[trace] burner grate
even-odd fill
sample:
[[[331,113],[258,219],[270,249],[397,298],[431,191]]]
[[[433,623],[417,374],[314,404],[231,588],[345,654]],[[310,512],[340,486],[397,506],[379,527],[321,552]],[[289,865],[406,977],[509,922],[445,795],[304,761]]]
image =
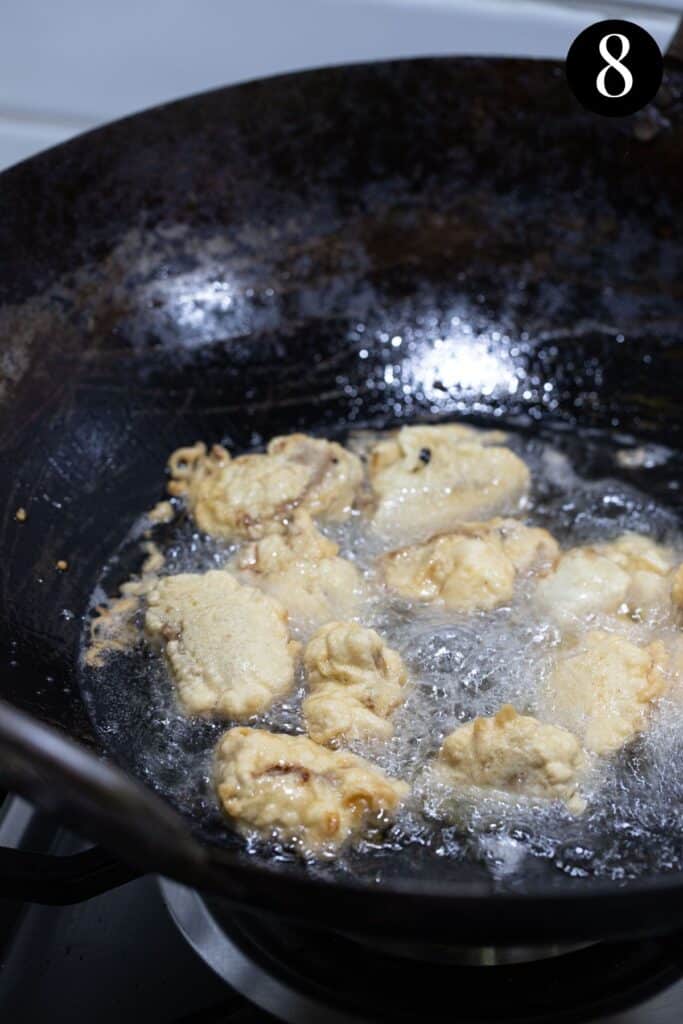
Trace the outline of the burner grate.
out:
[[[291,1024],[311,1021],[320,1024],[381,1024],[386,1021],[443,1019],[443,1008],[450,1005],[459,1024],[540,1024],[552,1019],[557,1024],[578,1024],[637,1006],[680,979],[683,974],[683,944],[679,935],[627,943],[599,944],[531,962],[500,965],[489,968],[444,962],[441,949],[437,962],[430,962],[426,948],[418,960],[410,949],[410,959],[339,933],[315,931],[266,917],[236,913],[217,901],[209,900],[172,882],[162,881],[162,891],[174,919],[196,951],[221,977],[254,1003]]]

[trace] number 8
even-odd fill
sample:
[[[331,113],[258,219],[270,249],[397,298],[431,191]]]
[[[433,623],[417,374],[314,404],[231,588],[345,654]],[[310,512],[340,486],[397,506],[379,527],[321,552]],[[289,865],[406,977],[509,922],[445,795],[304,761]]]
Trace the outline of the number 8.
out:
[[[597,76],[596,85],[598,92],[606,98],[614,99],[623,97],[629,93],[633,86],[633,76],[627,67],[621,63],[630,51],[630,42],[627,36],[617,33],[612,33],[601,38],[599,46],[599,53],[607,63]],[[624,84],[622,91],[617,93],[608,93],[606,86],[606,73],[611,68],[618,72],[622,77]],[[613,38],[619,39],[621,46],[621,52],[617,58],[612,55],[607,46],[608,41]]]

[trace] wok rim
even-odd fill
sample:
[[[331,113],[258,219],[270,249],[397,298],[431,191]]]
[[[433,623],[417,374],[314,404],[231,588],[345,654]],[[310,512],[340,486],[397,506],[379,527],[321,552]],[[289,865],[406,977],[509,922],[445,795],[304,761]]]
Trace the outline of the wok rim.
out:
[[[0,186],[5,177],[36,163],[48,156],[65,151],[69,147],[90,139],[131,122],[146,118],[155,113],[241,90],[312,77],[323,77],[328,73],[377,69],[395,66],[424,64],[466,64],[485,63],[525,65],[554,67],[560,69],[564,67],[564,61],[555,58],[508,56],[504,54],[450,55],[445,53],[418,56],[356,61],[317,65],[301,69],[242,79],[230,84],[203,89],[148,106],[92,126],[4,168],[0,173]]]

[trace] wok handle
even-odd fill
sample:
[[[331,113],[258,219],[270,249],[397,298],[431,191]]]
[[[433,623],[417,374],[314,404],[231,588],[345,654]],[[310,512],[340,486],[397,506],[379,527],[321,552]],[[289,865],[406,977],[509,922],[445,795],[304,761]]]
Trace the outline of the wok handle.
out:
[[[0,895],[36,902],[65,904],[88,898],[148,872],[166,875],[193,884],[207,873],[210,857],[178,812],[131,775],[46,723],[0,699],[0,779],[7,790],[23,797],[78,834],[103,845],[66,858],[0,849]]]
[[[34,853],[8,848],[0,848],[0,898],[47,905],[69,905],[83,901],[113,889],[140,876],[144,873],[127,865],[97,845],[81,852],[64,856]]]

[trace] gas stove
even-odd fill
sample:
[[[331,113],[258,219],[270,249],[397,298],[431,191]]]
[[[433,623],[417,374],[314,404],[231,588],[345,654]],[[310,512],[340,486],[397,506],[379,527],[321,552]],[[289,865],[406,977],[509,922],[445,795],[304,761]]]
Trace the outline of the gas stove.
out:
[[[240,912],[170,881],[147,876],[87,901],[64,907],[0,901],[0,1019],[25,1024],[41,1021],[108,1024],[142,1020],[149,1024],[284,1020],[293,1024],[372,1024],[392,1020],[441,1019],[447,1006],[453,1024],[605,1021],[609,1024],[678,1024],[683,1018],[683,935],[625,943],[566,948],[465,950],[455,945],[439,952],[372,947],[331,930],[323,933]],[[83,849],[84,843],[18,798],[8,796],[0,812],[0,846],[68,856]]]

